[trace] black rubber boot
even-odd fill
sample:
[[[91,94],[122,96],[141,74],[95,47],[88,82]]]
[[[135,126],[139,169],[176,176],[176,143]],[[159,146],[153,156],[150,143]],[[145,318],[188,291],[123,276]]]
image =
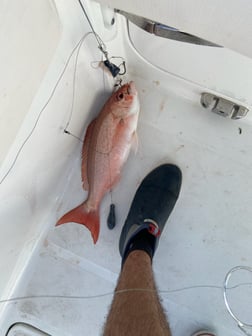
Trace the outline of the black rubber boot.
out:
[[[121,233],[119,245],[120,253],[122,257],[122,265],[131,251],[136,250],[145,250],[150,256],[152,258],[157,247],[159,239],[168,218],[174,207],[179,195],[182,179],[182,174],[180,170],[177,166],[170,164],[164,164],[151,171],[144,179],[138,189],[133,200],[126,220]]]

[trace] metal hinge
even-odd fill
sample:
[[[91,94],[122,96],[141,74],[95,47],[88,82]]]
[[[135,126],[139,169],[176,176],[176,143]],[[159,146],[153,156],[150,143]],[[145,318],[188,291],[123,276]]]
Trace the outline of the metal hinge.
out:
[[[231,101],[215,95],[210,93],[202,93],[201,96],[201,103],[203,107],[212,109],[211,110],[211,111],[224,117],[230,118],[233,119],[238,119],[242,118],[246,116],[249,110],[245,107]]]

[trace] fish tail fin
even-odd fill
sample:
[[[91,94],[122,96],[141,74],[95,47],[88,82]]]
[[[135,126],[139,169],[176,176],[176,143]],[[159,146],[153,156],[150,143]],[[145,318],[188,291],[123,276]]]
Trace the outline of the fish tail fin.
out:
[[[67,223],[72,222],[73,222],[84,225],[85,226],[90,230],[94,243],[94,245],[97,241],[99,236],[100,225],[99,220],[99,207],[98,209],[90,210],[87,208],[86,202],[85,202],[73,209],[64,215],[57,221],[56,226]]]

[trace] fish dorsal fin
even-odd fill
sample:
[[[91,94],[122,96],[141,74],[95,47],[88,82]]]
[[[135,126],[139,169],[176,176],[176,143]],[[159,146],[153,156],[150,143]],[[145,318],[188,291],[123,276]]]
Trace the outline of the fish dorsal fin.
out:
[[[82,149],[82,170],[81,168],[82,175],[83,189],[88,191],[89,187],[87,173],[87,172],[88,152],[90,143],[91,136],[92,134],[96,119],[94,119],[89,125],[86,132],[84,142]]]

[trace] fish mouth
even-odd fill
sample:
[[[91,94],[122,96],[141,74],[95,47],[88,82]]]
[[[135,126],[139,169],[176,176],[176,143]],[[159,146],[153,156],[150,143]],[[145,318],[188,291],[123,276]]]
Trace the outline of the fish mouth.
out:
[[[136,86],[135,85],[134,81],[130,81],[127,88],[128,94],[133,95],[137,94]]]

